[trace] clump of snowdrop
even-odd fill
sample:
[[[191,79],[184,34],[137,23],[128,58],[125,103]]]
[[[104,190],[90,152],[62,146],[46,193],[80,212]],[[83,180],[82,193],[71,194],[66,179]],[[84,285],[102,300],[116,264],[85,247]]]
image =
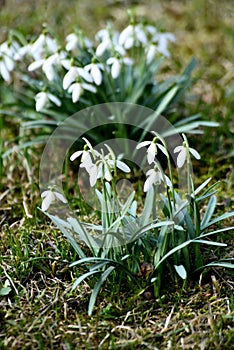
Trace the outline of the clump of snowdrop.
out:
[[[89,175],[90,185],[92,188],[96,184],[98,179],[102,179],[110,182],[113,178],[113,172],[115,176],[117,168],[126,173],[129,173],[131,170],[124,162],[117,158],[111,148],[107,145],[105,145],[109,153],[105,154],[103,149],[99,152],[93,149],[89,141],[85,138],[82,139],[86,142],[83,151],[77,151],[71,155],[70,160],[73,161],[77,158],[81,156],[81,163],[80,167],[85,169]]]
[[[33,40],[27,40],[21,35],[4,42],[0,46],[0,75],[8,84],[12,81],[15,69],[21,70],[23,81],[34,91],[36,104],[34,106],[37,112],[42,112],[45,105],[52,110],[54,104],[66,110],[66,103],[68,98],[76,105],[80,102],[82,107],[104,102],[117,101],[123,102],[129,94],[136,95],[134,81],[144,80],[144,75],[148,73],[151,80],[155,70],[150,71],[152,63],[162,56],[169,56],[168,45],[169,41],[173,41],[173,35],[169,33],[159,33],[153,25],[137,23],[135,19],[121,32],[114,30],[113,26],[109,24],[104,28],[98,31],[93,42],[82,34],[78,29],[66,36],[65,43],[60,42],[52,36],[46,28]],[[144,66],[149,66],[149,72]],[[46,94],[41,91],[46,88]],[[78,107],[73,107],[75,113]],[[135,46],[138,51],[132,50]],[[27,74],[28,79],[24,79]],[[47,103],[52,100],[52,104]]]

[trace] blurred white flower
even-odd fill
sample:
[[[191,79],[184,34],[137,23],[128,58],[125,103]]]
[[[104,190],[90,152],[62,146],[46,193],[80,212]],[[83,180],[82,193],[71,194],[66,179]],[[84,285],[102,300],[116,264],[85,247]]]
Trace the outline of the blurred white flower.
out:
[[[170,180],[165,174],[163,175],[161,171],[162,170],[157,169],[156,165],[154,168],[147,171],[146,174],[148,177],[145,182],[144,185],[144,192],[146,192],[150,190],[155,184],[160,184],[164,182],[166,182],[166,185],[169,187],[173,186],[172,185]]]
[[[157,43],[157,51],[161,53],[163,55],[169,58],[170,54],[167,47],[168,47],[168,41],[175,42],[176,40],[175,36],[171,33],[157,33],[153,38],[153,42],[156,43]]]
[[[87,48],[89,48],[93,46],[92,42],[87,38],[82,36],[82,33],[81,36],[80,36],[75,33],[69,33],[71,34],[67,35],[66,40],[67,43],[65,48],[66,48],[67,51],[71,51],[75,49],[81,44],[85,46]]]
[[[48,34],[41,33],[39,36],[36,40],[31,46],[30,54],[35,58],[33,59],[37,60],[45,56],[45,53],[51,52],[49,53],[54,53],[58,51],[58,46],[55,39],[51,38]]]
[[[119,39],[119,44],[125,48],[125,49],[129,49],[135,45],[139,45],[139,43],[143,44],[147,44],[148,42],[148,40],[145,32],[142,28],[142,25],[139,24],[135,25],[130,24],[130,25],[125,28],[120,34]]]
[[[146,174],[148,177],[145,182],[144,185],[144,192],[145,192],[149,191],[151,187],[156,184],[161,184],[159,183],[163,182],[163,177],[161,171],[157,170],[154,168],[147,171]]]
[[[174,153],[178,153],[177,158],[177,164],[178,168],[184,167],[183,166],[186,160],[187,156],[187,151],[189,151],[195,158],[199,160],[200,158],[200,156],[198,152],[194,149],[189,147],[188,150],[185,143],[184,142],[182,146],[178,146],[174,149]]]
[[[53,103],[59,107],[60,105],[61,107],[61,101],[54,95],[50,93],[43,91],[41,92],[40,92],[35,96],[36,106],[36,111],[38,112],[42,110],[49,101],[53,102]]]
[[[96,56],[98,57],[102,56],[105,51],[107,50],[111,50],[116,52],[120,54],[121,55],[125,55],[125,51],[123,47],[121,45],[120,46],[118,41],[119,37],[119,33],[115,31],[111,31],[110,29],[103,29],[99,31],[98,31],[95,37],[96,39],[100,41],[100,43],[97,47],[96,52]]]
[[[57,199],[62,202],[65,203],[67,203],[67,201],[64,196],[60,193],[56,191],[50,190],[45,190],[41,195],[41,196],[43,199],[42,204],[42,208],[41,206],[42,211],[47,211],[51,204]]]
[[[96,87],[90,84],[85,83],[81,82],[74,82],[76,83],[71,84],[67,91],[72,94],[72,99],[73,103],[76,103],[79,99],[84,90],[87,90],[91,92],[96,93],[97,92]]]
[[[69,70],[65,75],[63,79],[63,87],[65,90],[68,89],[71,84],[79,77],[81,77],[90,83],[94,81],[93,80],[91,74],[89,73],[83,68],[72,66],[71,66]]]
[[[123,58],[113,57],[109,57],[106,62],[107,64],[111,66],[111,74],[113,78],[114,79],[118,78],[118,77],[120,73],[122,64],[131,65],[133,64],[133,61],[129,58],[125,57]]]
[[[104,69],[103,64],[99,63],[91,63],[87,65],[83,68],[87,71],[90,72],[91,75],[93,80],[96,85],[101,85],[102,81],[102,74],[101,70],[103,70]]]
[[[13,46],[12,45],[10,46],[8,42],[3,42],[0,46],[0,74],[4,80],[8,83],[12,82],[11,81],[11,77],[10,72],[12,72],[14,68],[15,65],[13,57],[14,57],[15,51]]]
[[[157,146],[167,157],[167,152],[164,146],[156,142],[157,140],[156,136],[153,140],[154,141],[144,141],[140,143],[137,145],[136,149],[139,149],[146,146],[149,146],[147,150],[147,160],[149,164],[153,163],[157,154]]]

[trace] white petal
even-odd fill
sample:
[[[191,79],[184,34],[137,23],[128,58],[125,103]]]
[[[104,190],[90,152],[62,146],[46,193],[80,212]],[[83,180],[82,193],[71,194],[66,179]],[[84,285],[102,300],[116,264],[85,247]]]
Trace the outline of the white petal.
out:
[[[46,40],[46,44],[48,48],[51,52],[56,52],[58,50],[58,46],[55,40],[56,39],[53,39],[47,35],[45,39]]]
[[[124,162],[117,160],[116,161],[116,166],[121,170],[124,172],[128,173],[132,171],[131,170]]]
[[[189,148],[190,153],[197,159],[199,160],[201,158],[199,154],[195,149],[191,148]]]
[[[47,95],[50,101],[51,101],[58,106],[61,106],[61,102],[60,99],[55,96],[55,95],[48,93]]]
[[[129,37],[126,41],[124,45],[124,46],[127,50],[133,47],[134,45],[134,38],[133,37]]]
[[[96,184],[98,176],[98,169],[96,165],[93,165],[89,170],[88,172],[90,177],[90,186],[92,187]]]
[[[52,65],[46,68],[48,69],[44,70],[43,68],[44,73],[45,71],[46,76],[49,81],[53,81],[55,76],[55,73]]]
[[[153,142],[151,142],[151,144],[148,149],[147,152],[147,159],[149,164],[153,163],[153,162],[155,158],[156,152],[157,154],[156,144]]]
[[[11,81],[11,77],[8,70],[7,69],[5,63],[2,61],[0,61],[0,73],[3,79],[8,83],[12,82]]]
[[[43,198],[47,196],[49,192],[52,192],[49,190],[47,190],[41,193],[41,197]]]
[[[93,80],[91,74],[86,71],[85,69],[81,68],[77,68],[78,74],[87,81],[89,82],[93,82]]]
[[[176,148],[175,146],[174,153],[180,152],[183,148],[183,146],[177,146]]]
[[[127,26],[120,34],[119,39],[119,43],[120,45],[124,45],[126,41],[133,33],[133,26],[131,25]]]
[[[101,56],[102,56],[104,52],[105,52],[109,45],[109,42],[108,41],[104,41],[102,42],[98,45],[98,46],[96,50],[96,56],[100,57]]]
[[[42,206],[42,211],[46,211],[50,206],[54,199],[54,195],[52,191],[47,191],[49,192],[45,198],[43,199]]]
[[[150,64],[154,59],[157,52],[157,49],[155,45],[150,45],[150,46],[147,53],[146,58],[147,65],[148,64]]]
[[[112,176],[110,171],[106,166],[105,169],[104,177],[107,181],[111,181],[112,180]]]
[[[162,145],[157,143],[157,147],[167,156],[167,152],[166,148]]]
[[[46,103],[48,98],[46,93],[45,92],[41,92],[37,94],[35,98],[36,100],[36,110],[37,112],[41,111],[44,107]]]
[[[92,69],[91,70],[91,74],[96,85],[100,85],[102,81],[102,75],[100,70],[98,66],[97,65],[93,65]]]
[[[5,64],[9,72],[13,70],[14,68],[14,62],[12,58],[13,57],[8,56],[8,54],[4,56],[4,58]]]
[[[77,151],[70,156],[70,160],[73,161],[80,156],[83,152],[84,151]]]
[[[37,69],[42,66],[45,61],[44,59],[40,59],[40,60],[35,61],[31,63],[28,67],[28,71],[33,71]]]
[[[60,193],[58,192],[54,192],[55,197],[57,197],[61,202],[66,203],[67,203],[67,201],[64,196]]]
[[[71,67],[67,73],[65,75],[63,81],[63,88],[66,90],[72,83],[73,82],[74,82],[76,78],[79,74],[78,73],[77,68],[73,67]]]
[[[45,36],[44,34],[40,34],[40,35],[36,41],[32,44],[31,48],[31,52],[32,54],[36,52],[40,51],[45,41]]]
[[[115,79],[119,76],[121,67],[121,65],[119,61],[119,60],[116,59],[112,66],[111,70],[111,74],[113,78],[114,79]]]
[[[81,84],[77,83],[74,84],[69,87],[68,92],[71,92],[71,87],[72,89],[72,99],[73,103],[75,103],[79,100],[82,90]]]
[[[150,145],[152,141],[144,141],[140,143],[139,143],[136,148],[137,149],[139,149],[146,146]]]
[[[184,165],[186,158],[186,148],[185,150],[184,146],[178,155],[177,160],[177,164],[178,168],[184,167],[182,166]]]
[[[139,26],[136,26],[135,29],[136,36],[139,41],[144,44],[147,44],[148,41],[145,33]]]
[[[90,84],[83,83],[81,84],[84,89],[94,93],[98,92],[97,91],[96,87]]]
[[[67,70],[69,70],[71,67],[71,61],[68,59],[62,59],[61,62],[62,66]]]

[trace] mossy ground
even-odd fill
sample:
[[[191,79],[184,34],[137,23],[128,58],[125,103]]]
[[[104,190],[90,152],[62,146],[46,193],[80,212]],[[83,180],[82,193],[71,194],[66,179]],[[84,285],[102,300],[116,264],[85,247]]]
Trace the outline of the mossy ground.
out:
[[[51,225],[37,208],[41,204],[37,182],[39,158],[37,152],[28,150],[26,154],[15,153],[1,163],[0,206],[1,245],[0,250],[0,290],[7,279],[10,283],[5,295],[0,296],[0,349],[7,349],[230,349],[234,347],[234,286],[233,271],[220,269],[206,270],[195,279],[191,277],[184,287],[180,284],[172,291],[166,291],[160,300],[154,300],[151,291],[126,290],[120,285],[118,294],[113,294],[110,282],[106,284],[99,296],[93,317],[87,317],[87,306],[91,287],[84,282],[76,291],[71,291],[72,283],[80,272],[67,266],[76,259],[75,253],[59,232]],[[39,33],[42,23],[46,22],[61,36],[70,32],[73,25],[80,25],[85,32],[92,34],[110,19],[120,28],[127,23],[126,9],[133,5],[138,16],[143,15],[167,31],[173,32],[177,38],[169,64],[165,65],[163,75],[168,76],[181,71],[193,56],[197,57],[198,65],[195,75],[199,77],[183,105],[183,115],[201,112],[205,119],[221,122],[219,128],[206,130],[203,136],[191,136],[191,143],[198,148],[202,155],[201,164],[193,166],[198,184],[210,176],[220,181],[219,203],[218,208],[220,213],[234,209],[233,181],[234,177],[232,152],[234,136],[233,104],[234,100],[233,31],[233,10],[231,1],[200,0],[194,1],[148,1],[146,5],[139,1],[115,1],[100,0],[94,3],[90,1],[22,1],[10,0],[0,3],[1,38],[5,37],[6,30],[14,27],[26,33]],[[12,145],[12,140],[18,135],[18,124],[5,116],[1,125],[1,137],[4,149]],[[228,249],[211,252],[214,256],[233,257],[233,231],[226,237],[219,237],[230,245]],[[228,220],[225,225],[233,225],[233,220]]]

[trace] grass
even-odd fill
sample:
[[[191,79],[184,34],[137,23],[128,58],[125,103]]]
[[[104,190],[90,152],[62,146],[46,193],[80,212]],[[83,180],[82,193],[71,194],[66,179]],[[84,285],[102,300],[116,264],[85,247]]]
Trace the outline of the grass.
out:
[[[106,284],[99,296],[93,317],[87,317],[87,307],[91,289],[85,282],[71,293],[71,285],[83,270],[68,267],[77,258],[74,251],[61,235],[36,208],[40,205],[39,191],[37,187],[38,161],[39,151],[19,154],[15,152],[10,158],[3,161],[2,176],[0,187],[0,215],[1,237],[0,260],[0,295],[5,282],[9,281],[9,288],[0,297],[0,348],[5,349],[185,349],[231,349],[234,345],[234,294],[233,271],[213,268],[190,280],[186,286],[178,284],[176,294],[165,290],[161,299],[154,299],[151,290],[125,290],[123,285],[119,286],[120,294],[113,294],[110,282]],[[233,158],[227,156],[232,150],[234,137],[232,104],[234,98],[232,52],[233,31],[232,26],[233,11],[229,1],[224,1],[221,9],[218,1],[150,1],[146,5],[135,4],[136,12],[151,18],[166,30],[174,32],[178,39],[172,58],[172,64],[164,67],[164,76],[180,71],[194,55],[198,58],[198,66],[196,75],[201,77],[196,83],[187,100],[188,115],[200,111],[207,118],[220,122],[220,127],[216,130],[206,130],[201,142],[200,136],[191,138],[194,147],[197,146],[203,157],[200,168],[194,166],[196,182],[200,183],[210,175],[221,182],[221,191],[219,195],[219,214],[234,207],[233,185],[234,181]],[[13,26],[22,28],[25,33],[34,31],[39,32],[41,23],[46,21],[62,35],[63,31],[69,33],[74,23],[79,19],[80,26],[92,33],[105,22],[107,18],[112,18],[120,26],[128,20],[124,10],[133,2],[98,1],[91,12],[89,2],[58,2],[56,14],[51,2],[40,1],[34,2],[24,2],[18,11],[9,11],[16,1],[10,0],[1,8],[0,19],[2,25],[1,34],[2,38],[6,29]],[[1,135],[5,150],[18,133],[18,126],[6,117],[1,126]],[[225,250],[225,257],[233,257],[233,232],[227,237],[220,238],[229,244],[229,249]],[[215,249],[212,254],[219,257],[221,252]],[[226,222],[226,226],[234,224],[233,219]],[[25,21],[29,16],[32,21]],[[184,115],[186,111],[182,105]]]

